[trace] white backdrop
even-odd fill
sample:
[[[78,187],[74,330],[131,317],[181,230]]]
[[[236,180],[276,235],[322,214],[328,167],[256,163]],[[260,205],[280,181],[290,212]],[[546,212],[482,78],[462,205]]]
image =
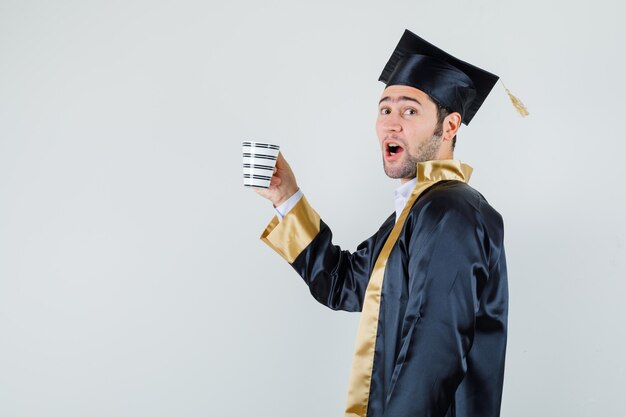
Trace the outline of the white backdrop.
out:
[[[624,305],[626,257],[626,194],[623,184],[624,47],[623,2],[615,1],[419,1],[216,2],[198,1],[0,1],[0,417],[188,416],[340,416],[343,410],[358,316],[328,310],[315,302],[295,272],[257,238],[273,214],[270,204],[241,185],[241,140],[267,140],[280,144],[310,202],[334,230],[336,242],[350,249],[372,234],[393,210],[392,191],[398,184],[384,175],[374,127],[377,100],[384,86],[376,80],[405,27],[467,61],[496,73],[527,104],[532,116],[523,120],[511,106],[502,86],[497,85],[470,126],[461,129],[455,156],[476,169],[471,182],[504,217],[510,286],[510,325],[502,416],[571,416],[624,415],[626,316]]]

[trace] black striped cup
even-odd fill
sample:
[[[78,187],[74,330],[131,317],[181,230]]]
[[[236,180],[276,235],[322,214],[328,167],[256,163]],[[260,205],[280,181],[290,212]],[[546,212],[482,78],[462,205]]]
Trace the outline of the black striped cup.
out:
[[[243,159],[243,176],[244,186],[260,188],[269,188],[270,182],[279,152],[279,146],[274,144],[250,141],[242,141]]]

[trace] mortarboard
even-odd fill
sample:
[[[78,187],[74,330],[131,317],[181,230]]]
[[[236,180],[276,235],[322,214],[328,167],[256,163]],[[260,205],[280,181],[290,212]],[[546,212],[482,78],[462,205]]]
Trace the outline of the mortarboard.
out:
[[[438,104],[452,111],[460,113],[464,124],[468,125],[500,77],[461,60],[433,45],[406,29],[403,35],[378,80],[388,85],[407,85],[418,89],[426,93]],[[516,100],[523,106],[507,89],[513,103],[517,107]]]

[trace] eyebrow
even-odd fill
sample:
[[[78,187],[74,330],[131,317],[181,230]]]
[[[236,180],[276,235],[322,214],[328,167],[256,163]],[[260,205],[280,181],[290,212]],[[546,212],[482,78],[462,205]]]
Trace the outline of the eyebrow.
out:
[[[389,97],[391,96],[385,96],[379,101],[379,105],[383,102],[392,101],[390,102],[395,103],[401,101],[410,101],[415,102],[421,106],[422,106],[422,103],[418,100],[414,98],[407,96],[401,96],[394,98]]]

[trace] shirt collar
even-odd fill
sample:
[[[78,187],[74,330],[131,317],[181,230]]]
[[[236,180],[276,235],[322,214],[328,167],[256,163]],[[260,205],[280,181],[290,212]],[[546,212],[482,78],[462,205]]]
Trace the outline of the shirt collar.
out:
[[[406,200],[407,200],[412,190],[415,186],[417,183],[417,178],[413,178],[400,186],[394,190],[394,196],[397,200],[397,198],[402,198]]]

